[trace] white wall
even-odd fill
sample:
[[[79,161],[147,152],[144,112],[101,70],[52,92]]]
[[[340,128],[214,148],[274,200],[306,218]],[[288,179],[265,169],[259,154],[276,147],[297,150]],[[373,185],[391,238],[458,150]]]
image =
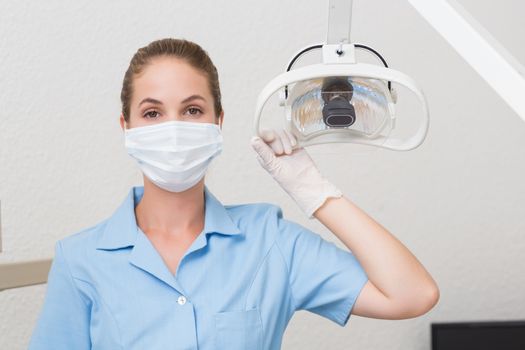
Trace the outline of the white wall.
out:
[[[249,145],[255,99],[266,82],[281,72],[292,55],[304,46],[326,39],[327,1],[99,1],[5,1],[0,1],[0,198],[2,205],[3,247],[0,263],[52,256],[55,241],[108,217],[120,203],[132,185],[141,183],[140,172],[123,148],[123,138],[118,122],[122,78],[133,52],[155,39],[171,36],[195,41],[208,51],[219,71],[225,113],[223,154],[215,160],[206,182],[223,203],[267,201],[281,205],[287,217],[313,229],[327,239],[342,244],[318,222],[307,220],[287,195],[259,165]],[[293,317],[284,338],[283,349],[430,349],[430,323],[434,321],[501,320],[525,319],[525,228],[523,199],[525,195],[525,124],[404,0],[355,0],[352,39],[378,49],[393,67],[417,79],[428,97],[431,110],[431,127],[426,142],[413,152],[399,153],[384,150],[355,152],[351,145],[311,148],[310,153],[323,173],[342,189],[345,194],[385,226],[414,253],[440,285],[441,301],[429,314],[415,319],[398,321],[369,319],[353,316],[345,328],[304,310]],[[25,349],[45,294],[45,285],[0,292],[0,349]],[[521,62],[525,63],[524,31],[521,23],[525,5],[520,0],[490,1],[464,0],[460,2],[502,42]]]

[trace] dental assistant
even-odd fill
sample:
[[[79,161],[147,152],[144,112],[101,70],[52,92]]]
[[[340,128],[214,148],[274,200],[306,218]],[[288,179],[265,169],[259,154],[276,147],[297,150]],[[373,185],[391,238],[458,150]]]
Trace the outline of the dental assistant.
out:
[[[278,350],[286,327],[296,310],[308,310],[345,327],[351,314],[381,319],[405,319],[423,315],[435,305],[439,297],[438,287],[426,270],[401,242],[344,196],[338,188],[323,178],[304,148],[290,150],[296,139],[284,130],[266,130],[264,134],[251,140],[258,162],[296,202],[309,219],[316,218],[340,239],[350,251],[342,249],[301,225],[286,219],[279,205],[268,203],[223,205],[205,184],[205,173],[210,164],[222,151],[222,125],[224,117],[217,71],[206,51],[191,41],[168,38],[152,42],[135,53],[125,74],[121,93],[122,111],[120,118],[127,152],[137,163],[144,176],[144,185],[132,187],[120,206],[106,219],[56,242],[54,259],[49,275],[45,300],[29,344],[29,350],[46,349],[181,349]]]

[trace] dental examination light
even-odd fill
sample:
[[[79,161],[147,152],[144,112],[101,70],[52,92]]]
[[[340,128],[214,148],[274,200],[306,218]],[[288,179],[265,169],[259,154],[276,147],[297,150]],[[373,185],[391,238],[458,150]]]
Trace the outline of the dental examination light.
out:
[[[326,43],[306,47],[298,52],[289,62],[286,72],[274,78],[263,89],[257,98],[254,127],[256,135],[261,135],[262,129],[260,124],[263,108],[272,95],[279,92],[279,105],[284,107],[285,127],[298,139],[295,148],[312,145],[336,142],[365,144],[400,151],[410,150],[419,146],[426,137],[429,124],[429,113],[426,98],[414,80],[403,73],[389,68],[383,57],[375,50],[367,46],[350,42],[352,0],[329,0],[328,31]],[[420,103],[418,129],[406,138],[390,138],[390,131],[395,128],[397,95],[391,83],[396,83],[410,90],[417,98]],[[322,63],[310,65],[292,70],[295,61],[303,54],[314,49],[322,49]],[[383,66],[355,62],[355,49],[365,50],[376,56],[382,62]]]
[[[500,96],[521,118],[525,121],[525,68],[496,40],[459,4],[454,0],[407,0],[419,13],[460,55]]]

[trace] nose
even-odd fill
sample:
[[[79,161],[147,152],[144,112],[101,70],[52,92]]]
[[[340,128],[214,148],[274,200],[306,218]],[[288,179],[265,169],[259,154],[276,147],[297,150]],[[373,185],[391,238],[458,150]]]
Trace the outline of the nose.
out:
[[[175,111],[173,111],[167,114],[166,118],[169,121],[184,121],[186,120],[185,116]]]

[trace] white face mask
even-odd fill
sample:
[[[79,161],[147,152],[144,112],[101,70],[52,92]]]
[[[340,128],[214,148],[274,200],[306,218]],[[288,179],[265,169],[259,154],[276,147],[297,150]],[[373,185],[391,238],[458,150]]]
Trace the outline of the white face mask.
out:
[[[181,192],[197,184],[203,177],[211,161],[222,152],[222,145],[223,139],[219,125],[212,123],[191,122],[183,121],[170,121],[128,129],[125,129],[125,146],[129,155],[136,159],[144,175],[159,187],[172,192]]]

